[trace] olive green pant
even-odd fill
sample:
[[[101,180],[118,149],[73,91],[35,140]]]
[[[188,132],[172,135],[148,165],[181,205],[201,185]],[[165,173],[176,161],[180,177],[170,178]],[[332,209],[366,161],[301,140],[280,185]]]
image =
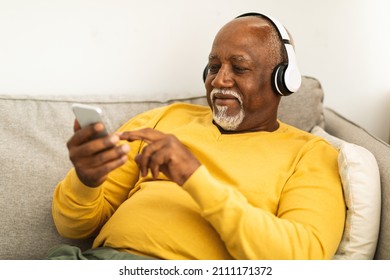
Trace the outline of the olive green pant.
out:
[[[137,255],[125,252],[121,252],[109,247],[100,247],[92,249],[87,250],[83,252],[78,247],[64,244],[51,248],[48,253],[46,258],[49,260],[153,260],[153,258],[142,256]]]

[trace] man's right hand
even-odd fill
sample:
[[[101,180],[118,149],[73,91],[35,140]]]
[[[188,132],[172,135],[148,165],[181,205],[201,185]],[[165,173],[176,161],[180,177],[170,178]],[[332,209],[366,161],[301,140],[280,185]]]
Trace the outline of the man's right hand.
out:
[[[82,183],[90,187],[96,187],[102,184],[106,180],[107,176],[111,171],[124,164],[128,159],[127,153],[129,152],[130,148],[126,145],[117,145],[120,140],[119,136],[115,134],[111,134],[101,138],[94,138],[99,132],[103,131],[104,125],[100,123],[81,128],[77,120],[75,120],[74,127],[74,134],[67,143],[67,147],[69,152],[69,156],[75,168],[77,175]]]

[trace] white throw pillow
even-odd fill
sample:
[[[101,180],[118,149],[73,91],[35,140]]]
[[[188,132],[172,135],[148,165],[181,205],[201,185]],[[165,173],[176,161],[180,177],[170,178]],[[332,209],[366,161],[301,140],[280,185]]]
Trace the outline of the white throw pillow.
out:
[[[381,191],[379,170],[376,159],[371,152],[364,148],[335,137],[327,133],[321,127],[315,126],[311,132],[316,135],[322,137],[339,151],[338,161],[339,167],[339,171],[343,187],[345,201],[347,209],[346,216],[346,222],[342,240],[336,253],[334,259],[356,260],[373,259],[377,245],[380,222],[381,200]]]

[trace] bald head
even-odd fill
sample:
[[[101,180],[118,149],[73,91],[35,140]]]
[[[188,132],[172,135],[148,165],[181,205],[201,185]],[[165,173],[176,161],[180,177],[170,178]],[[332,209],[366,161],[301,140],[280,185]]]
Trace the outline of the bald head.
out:
[[[252,16],[248,16],[236,18],[229,22],[221,28],[216,37],[217,38],[219,34],[227,32],[234,36],[241,34],[254,35],[254,37],[258,39],[258,45],[266,51],[269,60],[269,64],[272,69],[279,64],[284,62],[285,63],[288,61],[286,52],[279,34],[273,23],[267,18],[261,15],[256,15]],[[245,36],[240,40],[245,40],[247,36]]]

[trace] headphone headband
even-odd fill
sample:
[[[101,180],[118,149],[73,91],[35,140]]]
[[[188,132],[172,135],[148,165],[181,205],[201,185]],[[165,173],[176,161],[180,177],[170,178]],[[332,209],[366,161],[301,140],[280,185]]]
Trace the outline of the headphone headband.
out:
[[[237,16],[236,19],[239,18],[251,16],[260,17],[268,19],[273,25],[277,31],[279,35],[283,45],[286,51],[288,61],[286,63],[282,63],[275,67],[272,77],[272,83],[274,88],[277,93],[283,96],[289,95],[297,91],[301,84],[301,75],[297,65],[297,63],[294,49],[291,42],[290,37],[287,31],[284,27],[279,21],[272,17],[267,15],[258,13],[250,12]],[[207,65],[203,73],[203,79],[205,82],[208,72],[208,67]]]
[[[239,18],[251,16],[259,17],[268,19],[275,27],[277,30],[280,36],[282,41],[287,41],[287,43],[290,43],[290,37],[287,31],[281,23],[276,19],[272,17],[265,14],[250,12],[251,13],[247,13],[237,16],[236,19]]]

